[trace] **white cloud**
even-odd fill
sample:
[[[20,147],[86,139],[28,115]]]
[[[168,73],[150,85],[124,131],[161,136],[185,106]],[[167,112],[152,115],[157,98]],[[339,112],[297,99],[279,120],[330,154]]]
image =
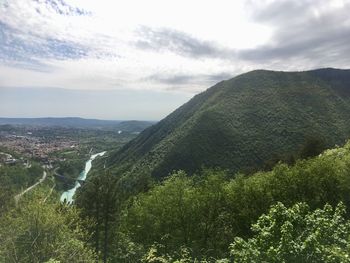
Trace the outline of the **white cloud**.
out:
[[[205,1],[113,1],[81,1],[77,0],[65,1],[69,5],[87,11],[90,15],[63,15],[57,12],[52,6],[51,1],[10,0],[0,5],[0,21],[9,26],[19,41],[34,46],[44,46],[48,39],[55,39],[67,43],[85,48],[88,54],[78,58],[59,59],[43,57],[37,54],[27,54],[28,58],[39,60],[43,64],[50,66],[50,72],[40,72],[30,69],[20,69],[4,64],[0,72],[3,84],[9,86],[55,86],[80,89],[109,89],[113,88],[152,89],[165,90],[169,88],[166,84],[144,81],[148,76],[161,73],[186,74],[198,75],[203,74],[218,74],[222,72],[237,72],[237,63],[223,62],[217,59],[197,59],[186,57],[166,51],[162,52],[141,50],[133,45],[139,38],[138,31],[140,27],[159,28],[167,28],[188,34],[204,41],[212,41],[228,48],[253,47],[266,41],[270,33],[267,29],[259,25],[253,26],[244,17],[244,11],[240,2],[230,1],[209,2]],[[208,87],[204,83],[183,89],[192,92],[196,92]],[[248,29],[251,34],[245,34]],[[17,79],[18,74],[23,77]],[[59,4],[62,1],[53,1]],[[66,6],[60,5],[63,10]]]
[[[171,1],[157,0],[139,1],[135,0],[123,1],[101,0],[1,0],[0,5],[0,25],[4,34],[0,42],[10,49],[12,56],[4,56],[5,50],[0,48],[0,85],[12,86],[62,87],[72,89],[112,89],[179,90],[189,92],[198,92],[210,86],[216,79],[207,76],[233,75],[256,68],[287,69],[298,69],[320,65],[337,66],[349,66],[349,62],[344,53],[348,49],[342,48],[332,53],[344,58],[337,63],[335,55],[331,58],[326,56],[321,62],[317,55],[310,57],[305,56],[302,43],[292,38],[294,33],[308,35],[300,39],[306,43],[313,43],[312,39],[318,39],[307,25],[318,25],[314,20],[321,20],[330,15],[344,17],[344,9],[349,8],[349,1],[334,0],[330,1],[318,0],[290,1],[239,1],[225,0],[213,1],[185,0]],[[178,76],[205,76],[206,81],[190,82],[166,83],[165,79],[174,80]],[[153,49],[141,48],[136,45],[138,41],[145,41],[153,45]],[[140,34],[140,28],[149,28],[152,35],[149,39]],[[149,76],[162,75],[175,77],[163,78],[153,78]],[[308,31],[303,31],[299,24],[305,25]],[[343,33],[350,25],[343,25]],[[196,48],[202,48],[202,52],[196,52]],[[323,53],[325,48],[318,47]],[[162,36],[170,38],[165,41]]]

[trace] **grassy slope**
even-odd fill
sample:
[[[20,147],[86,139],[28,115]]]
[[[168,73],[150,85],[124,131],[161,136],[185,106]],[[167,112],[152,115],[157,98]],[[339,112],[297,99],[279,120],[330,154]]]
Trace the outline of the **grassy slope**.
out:
[[[204,92],[198,95],[157,124],[147,129],[110,158],[110,165],[118,170],[140,172],[148,172],[157,177],[165,176],[173,170],[182,169],[192,172],[198,169],[202,166],[228,168],[234,172],[253,167],[259,168],[266,161],[279,156],[284,156],[298,152],[308,137],[317,137],[323,139],[328,146],[343,143],[350,135],[350,84],[350,71],[329,69],[315,71],[286,73],[260,70],[247,73],[227,81],[221,82]]]

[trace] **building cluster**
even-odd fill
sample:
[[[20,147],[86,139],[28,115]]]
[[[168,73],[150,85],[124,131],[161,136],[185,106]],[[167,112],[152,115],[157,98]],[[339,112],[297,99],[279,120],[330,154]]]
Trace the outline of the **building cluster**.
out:
[[[1,133],[0,136],[0,146],[4,147],[22,155],[25,158],[38,160],[43,164],[48,164],[48,165],[57,161],[65,161],[52,153],[59,151],[73,148],[77,147],[77,143],[70,139],[66,139],[62,137],[56,138],[50,138],[50,139],[33,136],[32,134],[21,135],[11,134],[5,134]],[[9,164],[17,161],[10,155],[4,155],[0,162]]]
[[[10,154],[4,152],[0,152],[0,164],[9,164],[7,165],[15,164],[17,161],[17,159],[16,159]]]

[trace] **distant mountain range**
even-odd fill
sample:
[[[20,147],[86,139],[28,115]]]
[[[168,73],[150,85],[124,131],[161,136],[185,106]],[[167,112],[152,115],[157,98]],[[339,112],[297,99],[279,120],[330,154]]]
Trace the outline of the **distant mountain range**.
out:
[[[158,178],[167,176],[171,171],[181,169],[192,173],[203,167],[219,167],[236,172],[249,169],[260,169],[268,161],[298,154],[309,138],[316,138],[324,142],[325,147],[341,144],[350,137],[350,70],[341,70],[328,68],[303,72],[281,72],[262,70],[253,71],[219,83],[198,95],[156,124],[146,129],[136,138],[127,144],[120,150],[110,155],[109,166],[116,171],[129,172],[133,174],[148,173]]]
[[[132,120],[128,121],[110,120],[88,119],[81,118],[75,117],[64,117],[62,118],[0,118],[0,125],[18,125],[37,126],[48,127],[53,126],[62,127],[79,128],[102,129],[115,129],[123,131],[134,132],[140,132],[146,128],[154,124],[156,122],[148,121],[140,121]]]

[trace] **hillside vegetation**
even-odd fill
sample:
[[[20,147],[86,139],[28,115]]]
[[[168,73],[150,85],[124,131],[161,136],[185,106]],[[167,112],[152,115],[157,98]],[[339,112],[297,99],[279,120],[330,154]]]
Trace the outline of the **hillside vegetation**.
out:
[[[210,263],[249,262],[296,263],[341,263],[350,261],[350,140],[341,147],[333,145],[350,137],[349,117],[349,71],[343,70],[326,69],[295,73],[254,71],[220,83],[195,97],[159,123],[147,129],[120,150],[111,154],[108,162],[101,158],[85,182],[77,191],[74,205],[59,203],[59,195],[51,181],[47,180],[15,202],[13,197],[34,180],[42,170],[39,166],[28,169],[15,166],[0,167],[0,177],[6,182],[0,186],[0,241],[0,262],[75,262]],[[26,173],[34,177],[25,179]]]
[[[147,191],[126,199],[123,179],[104,173],[90,179],[78,197],[77,206],[68,206],[59,203],[58,193],[49,191],[49,186],[45,183],[23,197],[17,207],[11,202],[5,202],[6,208],[0,212],[0,262],[101,262],[161,262],[165,263],[182,262],[306,262],[350,262],[350,223],[349,219],[350,199],[350,142],[343,147],[328,150],[316,157],[305,160],[298,160],[291,166],[281,163],[268,172],[258,172],[249,176],[239,175],[233,176],[225,170],[205,170],[193,175],[180,171],[175,173],[161,182],[154,185]]]
[[[279,160],[293,160],[299,157],[301,151],[310,140],[322,142],[323,148],[328,148],[338,144],[343,144],[350,134],[350,70],[322,69],[308,72],[277,72],[261,70],[253,71],[219,83],[198,95],[158,123],[142,132],[138,137],[110,156],[109,165],[114,171],[149,174],[157,178],[166,176],[174,170],[182,169],[187,172],[192,173],[204,167],[210,168],[217,167],[228,169],[233,172],[242,171],[250,172],[269,166]]]
[[[176,172],[161,182],[154,185],[147,191],[125,200],[125,179],[105,174],[92,178],[90,183],[78,197],[78,204],[85,216],[98,222],[90,231],[94,234],[93,242],[102,253],[106,253],[113,262],[293,262],[348,262],[350,252],[348,244],[350,233],[349,213],[344,210],[350,211],[350,142],[343,147],[328,150],[316,157],[297,161],[294,165],[279,163],[270,171],[255,173],[249,176],[238,174],[234,176],[224,170],[204,170],[195,174],[188,174],[183,171]]]

